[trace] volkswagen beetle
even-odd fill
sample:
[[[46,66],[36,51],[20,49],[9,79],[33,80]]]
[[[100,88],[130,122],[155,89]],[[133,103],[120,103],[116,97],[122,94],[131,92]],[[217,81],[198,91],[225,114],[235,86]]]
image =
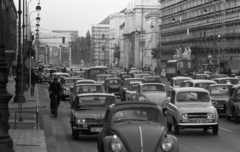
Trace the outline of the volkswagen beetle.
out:
[[[123,102],[114,104],[108,107],[104,119],[104,125],[102,131],[98,134],[98,138],[97,143],[99,152],[153,152],[179,152],[178,141],[176,137],[172,135],[168,135],[163,112],[163,109],[155,103],[147,102],[138,102]],[[136,113],[136,111],[140,111],[143,113]]]

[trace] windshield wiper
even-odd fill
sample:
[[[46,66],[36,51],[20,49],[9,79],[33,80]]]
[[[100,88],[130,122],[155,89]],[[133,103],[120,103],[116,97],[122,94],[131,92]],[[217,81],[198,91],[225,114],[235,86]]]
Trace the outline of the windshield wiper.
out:
[[[79,105],[78,108],[79,109],[82,107],[89,110],[93,109],[84,105]]]

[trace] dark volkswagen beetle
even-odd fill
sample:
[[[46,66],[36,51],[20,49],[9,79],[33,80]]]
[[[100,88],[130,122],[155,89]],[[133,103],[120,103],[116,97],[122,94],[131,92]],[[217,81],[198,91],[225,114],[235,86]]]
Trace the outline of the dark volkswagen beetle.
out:
[[[106,78],[104,84],[105,90],[109,93],[119,94],[122,82],[120,78]]]
[[[155,103],[147,102],[141,102],[123,102],[114,104],[108,107],[104,119],[104,125],[102,131],[98,135],[98,151],[101,152],[156,152],[177,152],[179,151],[177,138],[171,135],[168,135],[166,125],[162,108]]]

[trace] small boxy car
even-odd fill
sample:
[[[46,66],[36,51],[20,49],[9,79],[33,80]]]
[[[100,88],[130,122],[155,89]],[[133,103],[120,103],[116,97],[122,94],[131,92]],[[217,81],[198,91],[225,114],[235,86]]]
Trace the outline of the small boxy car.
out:
[[[104,125],[102,131],[98,134],[98,138],[97,143],[99,152],[179,152],[178,141],[175,136],[167,134],[167,129],[164,118],[163,109],[155,103],[147,102],[141,102],[137,101],[135,102],[123,102],[117,103],[108,107],[104,119]],[[143,113],[137,113],[137,111],[141,111]]]
[[[209,93],[206,89],[200,88],[187,87],[185,88],[174,88],[171,93],[170,96],[170,102],[167,103],[167,116],[168,130],[171,131],[173,125],[175,134],[179,134],[180,130],[180,129],[191,128],[203,128],[205,132],[206,131],[211,128],[214,135],[218,134],[218,119],[219,119],[217,110],[216,109],[212,104]]]
[[[126,101],[133,101],[135,98],[135,96],[137,92],[137,89],[138,85],[142,82],[130,82],[130,84],[126,91],[125,95]]]
[[[230,91],[233,86],[233,84],[211,84],[213,85],[209,85],[207,89],[209,92],[213,106],[216,108],[219,114],[225,112],[224,108],[225,102],[229,99],[229,95]]]
[[[181,83],[181,88],[184,87],[195,87],[207,89],[208,86],[212,84],[216,84],[216,82],[212,80],[191,80],[187,81],[188,85],[187,86],[183,86]]]
[[[168,91],[168,95],[172,90],[174,88],[179,88],[182,82],[187,80],[191,80],[193,79],[189,77],[177,76],[172,78],[171,77]]]
[[[231,89],[229,94],[229,98],[226,102],[224,106],[226,117],[227,120],[231,120],[229,119],[234,118],[235,122],[238,123],[240,122],[240,84],[236,85],[234,85]]]
[[[104,82],[104,85],[106,92],[116,94],[114,95],[118,95],[120,94],[120,90],[122,83],[121,79],[116,77],[112,77],[114,78],[106,78]]]
[[[161,83],[141,83],[137,86],[137,90],[135,95],[136,96],[131,98],[136,98],[133,100],[138,101],[145,101],[157,103],[159,106],[164,107],[165,107],[167,97],[166,88],[165,90],[165,85]]]
[[[102,131],[104,117],[107,107],[112,104],[116,103],[117,100],[115,96],[111,94],[103,93],[94,93],[90,94],[79,94],[75,99],[75,101],[73,107],[71,111],[70,118],[71,118],[70,123],[72,131],[72,136],[75,141],[79,138],[79,134],[90,135],[95,134],[95,135]]]

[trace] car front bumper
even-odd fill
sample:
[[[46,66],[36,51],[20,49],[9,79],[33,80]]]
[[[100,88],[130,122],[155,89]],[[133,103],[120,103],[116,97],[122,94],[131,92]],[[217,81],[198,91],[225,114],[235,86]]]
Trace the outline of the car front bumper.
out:
[[[198,127],[205,126],[213,126],[218,125],[218,122],[213,122],[211,123],[178,123],[178,126],[190,126],[188,127],[193,126],[195,127],[200,126]]]

